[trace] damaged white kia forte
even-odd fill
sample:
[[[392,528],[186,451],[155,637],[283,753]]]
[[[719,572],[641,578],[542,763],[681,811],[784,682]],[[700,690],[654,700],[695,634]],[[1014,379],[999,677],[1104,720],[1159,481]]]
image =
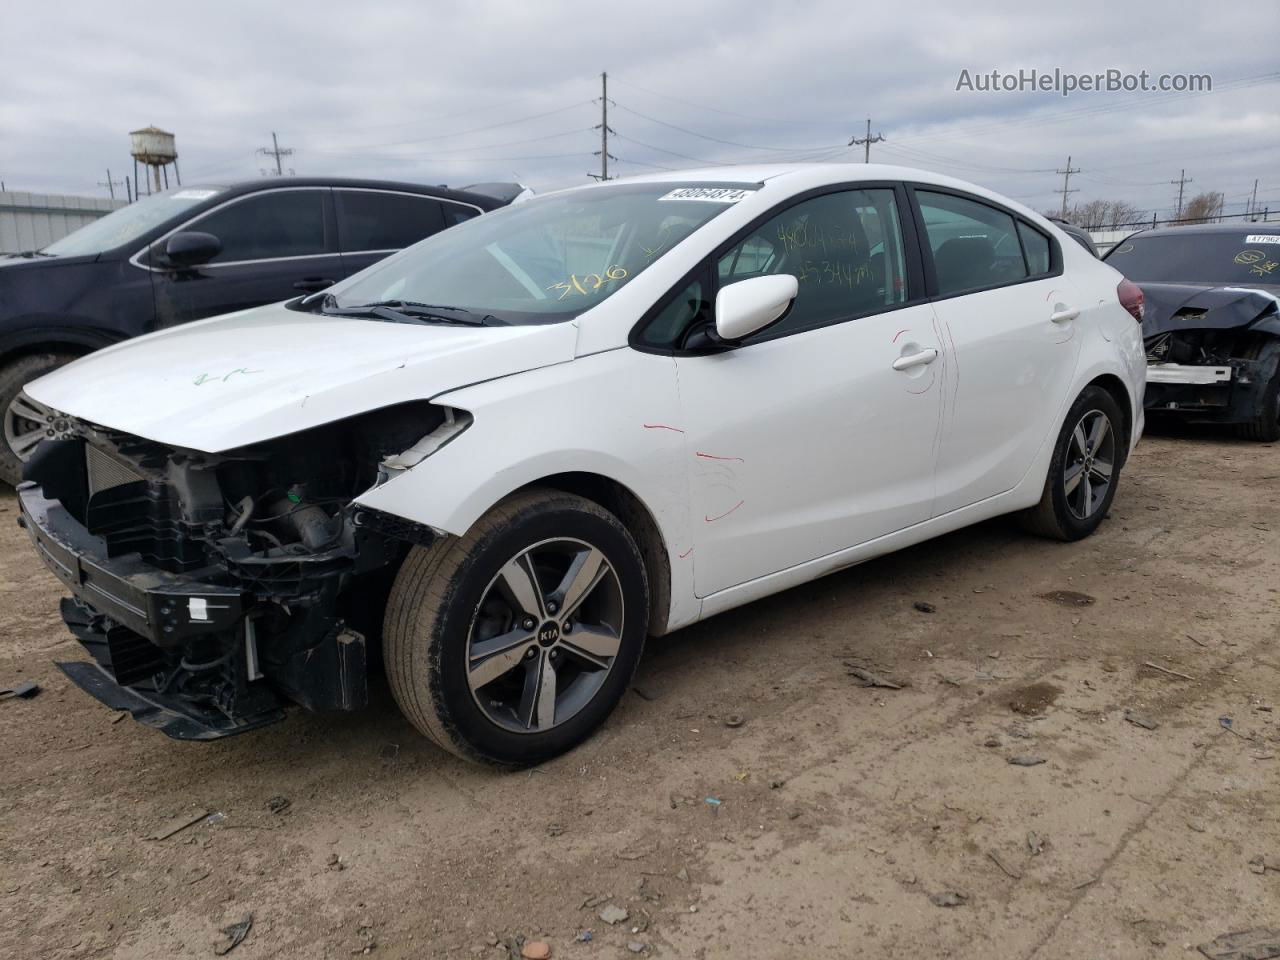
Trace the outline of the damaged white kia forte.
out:
[[[979,187],[919,171],[878,165],[793,165],[674,173],[599,184],[536,198],[463,223],[309,297],[158,332],[94,354],[28,385],[30,398],[57,413],[20,486],[21,520],[42,558],[69,589],[61,614],[93,659],[59,665],[85,691],[178,739],[215,739],[279,721],[290,702],[315,711],[365,707],[370,642],[379,642],[394,698],[415,726],[450,752],[507,766],[536,763],[573,747],[604,721],[628,687],[646,639],[864,560],[1000,514],[1019,513],[1032,531],[1069,541],[1086,536],[1102,522],[1143,425],[1142,293],[1037,213]],[[182,282],[201,284],[208,268],[192,267]]]

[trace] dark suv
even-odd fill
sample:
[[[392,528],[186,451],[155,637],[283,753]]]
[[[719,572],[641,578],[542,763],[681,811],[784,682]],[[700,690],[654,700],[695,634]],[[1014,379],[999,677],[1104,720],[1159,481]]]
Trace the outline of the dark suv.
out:
[[[494,184],[472,191],[389,182],[289,177],[226,185],[187,186],[151,196],[118,210],[40,250],[0,258],[0,398],[4,435],[0,448],[0,480],[17,483],[23,461],[41,438],[59,436],[58,418],[21,394],[23,385],[88,352],[157,329],[315,292],[435,232],[509,202],[518,191]]]

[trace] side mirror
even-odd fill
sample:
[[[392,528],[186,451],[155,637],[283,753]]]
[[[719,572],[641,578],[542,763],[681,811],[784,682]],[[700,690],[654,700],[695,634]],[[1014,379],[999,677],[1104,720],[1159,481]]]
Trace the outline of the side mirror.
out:
[[[715,306],[715,328],[718,339],[730,343],[736,342],[767,327],[782,317],[798,294],[798,280],[793,274],[778,274],[747,279],[722,287],[718,293]]]
[[[217,236],[207,233],[190,231],[176,233],[169,237],[165,246],[165,255],[168,265],[176,267],[189,267],[207,263],[219,254],[222,249],[221,241]]]

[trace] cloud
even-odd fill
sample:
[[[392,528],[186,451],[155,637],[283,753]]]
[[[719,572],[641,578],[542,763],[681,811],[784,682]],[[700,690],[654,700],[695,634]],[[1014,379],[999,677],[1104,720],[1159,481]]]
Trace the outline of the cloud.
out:
[[[660,0],[620,8],[561,0],[533,4],[482,0],[465,5],[372,0],[361,5],[315,0],[305,5],[234,1],[211,5],[63,3],[24,4],[6,12],[5,85],[0,97],[0,176],[10,188],[97,195],[108,166],[115,177],[132,172],[126,132],[151,122],[176,133],[184,181],[254,177],[275,164],[257,152],[275,130],[294,153],[284,163],[300,174],[339,174],[453,183],[518,177],[542,190],[584,181],[598,166],[599,72],[610,71],[613,172],[629,173],[712,162],[806,158],[862,159],[847,143],[869,116],[886,141],[873,147],[873,158],[929,168],[983,183],[1041,208],[1052,206],[1068,154],[1081,170],[1072,200],[1115,196],[1144,208],[1167,210],[1173,201],[1172,180],[1184,166],[1199,188],[1222,190],[1237,209],[1260,176],[1260,196],[1280,208],[1280,184],[1270,181],[1280,110],[1271,38],[1280,33],[1280,6],[1250,6],[1247,27],[1207,5],[1152,0],[1034,9],[1024,3],[986,4],[980,11],[937,0],[874,5],[832,0],[786,5]],[[1077,95],[956,92],[958,73],[1032,68],[1086,73],[1105,69],[1210,73],[1219,90],[1207,96]],[[1231,81],[1270,74],[1270,82],[1231,86]]]

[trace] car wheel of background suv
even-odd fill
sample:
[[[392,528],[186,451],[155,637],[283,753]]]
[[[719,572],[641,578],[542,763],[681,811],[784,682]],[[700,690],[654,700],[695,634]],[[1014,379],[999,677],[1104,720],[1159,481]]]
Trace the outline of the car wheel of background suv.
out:
[[[1053,451],[1042,497],[1038,505],[1020,514],[1019,519],[1024,529],[1036,534],[1065,541],[1079,540],[1094,532],[1101,523],[1114,499],[1126,450],[1122,414],[1113,396],[1101,387],[1089,385],[1078,397],[1068,412]]]
[[[3,416],[3,442],[0,446],[0,480],[13,486],[21,481],[22,464],[40,440],[58,435],[59,429],[57,421],[50,412],[21,395],[25,385],[76,359],[72,354],[42,353],[20,357],[0,369],[0,412]]]
[[[1280,439],[1280,368],[1278,368],[1268,384],[1263,388],[1259,415],[1253,422],[1237,425],[1237,436],[1247,439],[1262,442],[1274,442]],[[1262,359],[1265,354],[1274,351],[1280,352],[1280,342],[1270,338],[1259,339],[1246,350],[1244,355],[1245,359],[1254,360]]]
[[[535,490],[513,495],[490,510],[463,536],[412,549],[398,575],[389,598],[384,625],[384,656],[393,695],[408,719],[441,747],[463,757],[503,765],[532,765],[576,746],[606,719],[627,689],[641,654],[648,625],[648,588],[642,558],[634,540],[617,518],[590,500],[553,490]]]

